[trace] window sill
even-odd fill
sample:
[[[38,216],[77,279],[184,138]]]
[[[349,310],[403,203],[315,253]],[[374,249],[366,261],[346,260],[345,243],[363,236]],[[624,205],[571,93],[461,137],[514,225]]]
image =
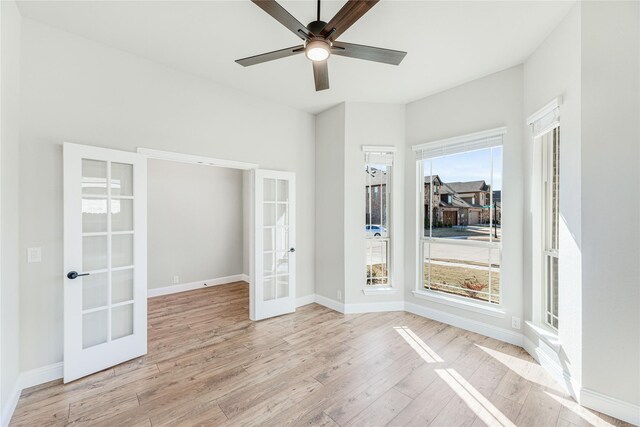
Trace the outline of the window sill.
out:
[[[362,289],[363,294],[366,295],[390,295],[398,293],[398,289],[391,287],[375,287],[373,288],[366,288]]]
[[[499,307],[494,307],[474,301],[468,301],[462,297],[459,298],[454,296],[444,295],[437,292],[426,290],[412,290],[414,297],[467,310],[498,318],[503,318],[506,316],[506,312]]]
[[[559,352],[561,347],[559,339],[557,332],[546,326],[541,324],[530,321],[525,321],[526,326],[541,340],[555,351]]]

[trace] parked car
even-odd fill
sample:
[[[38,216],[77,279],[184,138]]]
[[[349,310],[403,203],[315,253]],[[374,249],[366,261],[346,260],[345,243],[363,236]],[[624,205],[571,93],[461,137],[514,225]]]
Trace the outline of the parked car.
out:
[[[365,227],[366,235],[369,237],[373,236],[374,237],[378,237],[385,236],[386,238],[387,232],[387,228],[379,225],[366,225]]]

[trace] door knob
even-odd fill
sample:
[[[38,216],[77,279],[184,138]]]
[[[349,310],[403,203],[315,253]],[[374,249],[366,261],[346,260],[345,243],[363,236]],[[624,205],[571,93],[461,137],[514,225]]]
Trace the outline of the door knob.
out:
[[[67,278],[72,279],[72,280],[75,279],[80,276],[87,276],[91,273],[79,273],[75,271],[71,271],[67,273]]]
[[[293,253],[294,251],[295,253],[295,248],[290,248],[289,252]]]

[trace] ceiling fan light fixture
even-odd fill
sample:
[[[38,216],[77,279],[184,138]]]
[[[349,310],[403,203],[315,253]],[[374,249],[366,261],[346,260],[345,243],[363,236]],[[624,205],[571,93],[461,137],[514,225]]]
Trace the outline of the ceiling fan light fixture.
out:
[[[327,59],[330,55],[330,46],[328,42],[323,39],[321,40],[313,40],[307,43],[305,50],[305,54],[308,59],[312,61],[323,61]]]

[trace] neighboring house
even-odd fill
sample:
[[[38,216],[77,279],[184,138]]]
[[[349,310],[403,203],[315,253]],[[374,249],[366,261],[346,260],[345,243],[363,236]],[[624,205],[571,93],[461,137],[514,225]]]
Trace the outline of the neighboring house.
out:
[[[446,183],[442,181],[438,175],[434,175],[432,180],[430,176],[425,177],[425,221],[428,221],[430,210],[435,226],[442,225],[444,226],[490,224],[491,187],[484,180]],[[497,190],[494,194],[494,212],[495,222],[499,224],[501,217],[500,211],[501,193]],[[433,193],[430,192],[430,187],[433,183]]]
[[[365,169],[365,192],[366,214],[365,223],[386,226],[387,212],[386,206],[387,194],[387,171],[372,167],[367,168],[369,169]]]

